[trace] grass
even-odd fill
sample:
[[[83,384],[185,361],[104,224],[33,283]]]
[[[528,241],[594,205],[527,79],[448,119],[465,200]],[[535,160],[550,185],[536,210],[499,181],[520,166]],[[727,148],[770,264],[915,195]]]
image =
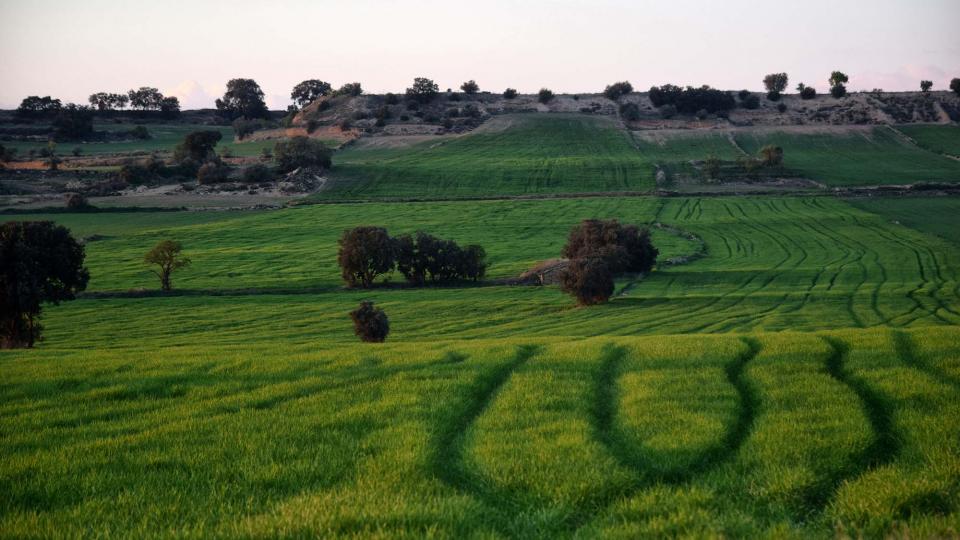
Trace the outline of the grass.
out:
[[[960,182],[960,163],[930,151],[915,146],[901,138],[891,127],[877,127],[866,131],[858,131],[826,133],[799,133],[777,132],[772,133],[740,131],[735,134],[736,142],[747,152],[755,155],[764,145],[775,144],[784,148],[784,166],[791,172],[823,183],[829,186],[846,186],[900,184],[911,184],[921,182]]]
[[[554,115],[516,115],[499,117],[467,135],[443,137],[406,147],[394,148],[372,145],[358,145],[335,154],[332,187],[318,196],[328,199],[451,197],[561,193],[647,191],[653,188],[653,168],[634,148],[627,134],[610,118],[560,114]]]
[[[893,223],[938,236],[942,239],[960,246],[960,200],[949,197],[911,197],[909,198],[859,198],[847,200],[851,205],[864,210],[881,216]]]
[[[915,141],[919,146],[936,153],[960,157],[960,127],[953,125],[903,125],[896,128]]]

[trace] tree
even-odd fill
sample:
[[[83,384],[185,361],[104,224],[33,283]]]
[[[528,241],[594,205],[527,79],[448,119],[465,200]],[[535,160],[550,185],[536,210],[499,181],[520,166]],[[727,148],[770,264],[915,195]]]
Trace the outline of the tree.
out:
[[[111,109],[117,109],[121,110],[125,109],[129,101],[129,96],[125,94],[118,94],[112,93],[108,95],[108,99]]]
[[[362,301],[358,308],[350,312],[350,316],[353,322],[355,334],[364,342],[371,342],[380,343],[384,342],[389,332],[389,321],[387,316],[383,310],[374,306],[373,302],[367,301]]]
[[[94,208],[82,194],[78,193],[69,193],[66,198],[66,208],[73,211],[82,211]]]
[[[157,88],[149,87],[141,87],[136,90],[129,90],[127,93],[131,107],[142,111],[151,110],[159,110],[161,106],[164,97]]]
[[[830,90],[831,95],[836,98],[840,98],[846,95],[846,87],[845,85],[849,80],[848,76],[842,72],[838,71],[833,71],[829,79]]]
[[[312,102],[321,97],[329,95],[332,91],[332,87],[330,83],[316,79],[309,79],[301,82],[294,87],[291,93],[290,97],[298,106],[302,107]]]
[[[163,118],[176,118],[180,113],[180,106],[179,99],[173,95],[168,97],[165,97],[160,100],[159,109]]]
[[[508,88],[504,90],[503,94],[503,98],[508,99],[515,99],[518,93],[516,89],[510,88]]]
[[[42,327],[38,320],[42,304],[49,303],[56,305],[62,301],[73,300],[77,293],[85,289],[89,278],[89,272],[83,265],[85,255],[83,246],[72,237],[67,229],[48,221],[11,221],[0,226],[0,348],[30,348],[42,335]]]
[[[953,78],[950,83],[949,87],[952,91],[958,95],[960,95],[960,78]]]
[[[784,151],[781,147],[774,145],[766,145],[760,149],[761,162],[764,166],[771,167],[776,167],[782,165],[784,156]]]
[[[182,162],[186,160],[191,160],[200,163],[207,161],[216,157],[215,147],[222,137],[221,132],[216,130],[202,130],[192,132],[185,136],[184,140],[174,149],[174,160],[178,162]]]
[[[611,100],[617,100],[619,97],[630,94],[633,90],[631,83],[627,81],[623,81],[621,82],[617,82],[607,86],[606,87],[603,93],[605,97]]]
[[[433,80],[422,77],[415,78],[412,86],[406,89],[406,95],[411,98],[420,103],[428,103],[434,99],[439,93],[439,86]]]
[[[921,90],[924,93],[928,93],[931,89],[933,85],[933,82],[928,80],[922,80],[920,84]]]
[[[619,109],[619,113],[622,118],[627,121],[636,121],[640,119],[640,111],[639,106],[635,103],[631,102],[627,102],[620,105]]]
[[[42,97],[36,96],[29,96],[23,99],[20,105],[16,111],[16,117],[23,119],[33,119],[52,116],[61,109],[62,105],[60,99],[54,99],[49,96]]]
[[[587,219],[572,228],[562,252],[563,256],[569,259],[602,258],[612,274],[648,272],[652,269],[659,252],[652,244],[648,231],[633,225],[622,225],[616,219],[608,220]]]
[[[104,92],[99,92],[89,96],[88,101],[91,107],[99,111],[108,111],[113,109],[114,103],[111,98],[111,94]]]
[[[241,117],[270,119],[269,112],[264,101],[264,94],[259,85],[252,79],[238,78],[230,80],[227,84],[226,90],[222,98],[216,100],[216,107],[220,115],[231,120]]]
[[[605,303],[613,293],[614,289],[613,274],[605,261],[598,257],[588,257],[590,258],[575,259],[560,273],[560,285],[562,291],[575,297],[579,306],[586,306]]]
[[[395,260],[395,245],[384,228],[372,226],[360,226],[345,231],[339,241],[338,260],[342,276],[350,287],[360,286],[364,288],[370,288],[377,276],[392,270]]]
[[[355,97],[360,96],[363,92],[362,88],[361,83],[357,82],[347,83],[343,85],[331,95],[336,96],[346,96]]]
[[[190,259],[182,254],[182,246],[180,242],[169,240],[162,240],[151,249],[144,257],[144,262],[149,265],[156,265],[159,270],[150,270],[161,280],[161,286],[163,291],[168,291],[172,290],[171,276],[173,272],[187,266],[191,263]]]
[[[463,83],[460,88],[465,94],[472,95],[478,93],[480,89],[477,83],[473,79]]]
[[[802,100],[807,100],[813,99],[816,97],[817,93],[815,88],[807,86],[802,82],[798,84],[797,89]]]
[[[321,167],[329,170],[332,164],[332,152],[326,145],[319,141],[303,136],[298,136],[285,141],[278,142],[275,146],[273,153],[280,172],[288,172],[301,167]]]
[[[541,88],[538,94],[538,101],[543,104],[546,104],[553,100],[555,96],[553,92],[549,89],[545,88]]]
[[[768,93],[775,93],[780,94],[787,88],[789,79],[787,73],[773,73],[765,76],[763,80],[763,83]]]
[[[459,279],[477,281],[485,275],[487,265],[485,260],[486,251],[479,245],[472,245],[462,248],[453,241],[441,239],[419,230],[415,237],[410,235],[401,235],[393,240],[395,252],[397,270],[401,272],[409,283],[416,285],[423,285],[429,275],[431,282],[443,282]]]
[[[76,140],[81,139],[93,133],[93,112],[89,107],[76,105],[72,103],[58,110],[52,124],[54,131],[55,138],[58,140]]]

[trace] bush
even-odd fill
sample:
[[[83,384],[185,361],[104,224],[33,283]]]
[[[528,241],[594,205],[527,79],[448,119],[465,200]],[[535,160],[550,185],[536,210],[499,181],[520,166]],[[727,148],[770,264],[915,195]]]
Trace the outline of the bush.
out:
[[[422,104],[428,103],[434,99],[439,92],[439,87],[433,80],[422,77],[416,77],[412,86],[406,89],[406,95],[412,99]]]
[[[649,272],[654,265],[659,252],[651,243],[649,232],[634,225],[622,225],[616,220],[605,220],[587,219],[571,229],[567,242],[562,251],[563,256],[570,259],[602,258],[612,274]]]
[[[479,92],[479,87],[477,83],[473,80],[468,81],[463,83],[460,88],[466,94],[471,95],[475,94]]]
[[[771,91],[766,94],[766,98],[770,101],[776,102],[780,100],[781,98],[781,93],[778,91]]]
[[[575,297],[578,305],[585,306],[600,304],[608,301],[614,290],[613,274],[604,260],[596,257],[572,260],[567,268],[560,273],[560,285],[562,291]]]
[[[673,118],[677,113],[677,108],[673,105],[667,104],[659,107],[659,112],[662,118],[667,119]]]
[[[784,156],[784,152],[781,147],[773,145],[766,145],[760,149],[761,162],[764,166],[771,167],[776,167],[782,165]]]
[[[952,91],[958,95],[960,95],[960,78],[953,78],[950,83],[949,87]]]
[[[553,92],[546,88],[542,88],[538,93],[538,101],[543,104],[546,104],[553,100],[555,96]]]
[[[235,133],[238,139],[242,139],[256,131],[267,128],[272,127],[272,124],[262,119],[249,119],[245,117],[240,117],[233,121],[232,126]]]
[[[362,88],[361,83],[357,82],[347,83],[341,86],[341,88],[337,90],[332,94],[335,96],[345,96],[356,97],[362,95],[363,91]]]
[[[718,90],[705,85],[698,88],[688,86],[684,89],[674,85],[669,84],[658,87],[650,87],[649,98],[654,106],[659,108],[665,105],[674,105],[681,114],[693,114],[702,109],[706,110],[711,114],[724,110],[730,110],[736,107],[736,101],[730,93]]]
[[[245,183],[258,183],[271,181],[273,177],[268,167],[262,164],[254,164],[242,169],[241,174],[241,180]]]
[[[754,110],[760,107],[760,101],[758,97],[754,94],[750,94],[741,102],[741,106],[749,110]]]
[[[261,149],[261,159],[267,161],[269,161],[273,159],[273,150],[267,147],[265,147]]]
[[[448,96],[448,101],[455,102],[460,102],[461,98],[460,94],[453,92],[455,93],[450,93]]]
[[[816,89],[812,87],[807,86],[800,89],[800,97],[804,100],[808,100],[816,98],[817,94]]]
[[[364,342],[381,343],[385,341],[389,333],[389,321],[387,316],[383,310],[374,306],[373,302],[365,301],[360,303],[358,308],[350,312],[350,316],[353,322],[355,334]]]
[[[203,162],[215,157],[215,147],[222,137],[221,132],[216,130],[202,130],[189,133],[179,145],[174,150],[174,160],[180,162],[188,159],[198,162]]]
[[[150,133],[146,126],[138,125],[129,131],[129,135],[135,139],[142,140],[148,140],[152,138]]]
[[[79,211],[88,210],[93,208],[82,194],[78,193],[69,193],[66,198],[66,209],[73,211]]]
[[[847,92],[845,85],[839,84],[831,87],[830,92],[833,97],[838,99],[844,97]]]
[[[630,94],[633,90],[632,84],[627,81],[622,81],[606,86],[603,95],[607,98],[614,101],[618,99],[622,96]]]
[[[922,80],[920,84],[921,90],[924,93],[928,93],[931,89],[933,85],[933,82],[928,80]]]
[[[58,140],[79,140],[92,134],[93,132],[93,119],[94,113],[89,107],[72,104],[68,105],[58,110],[52,124],[54,131],[55,138]]]
[[[705,109],[699,109],[695,114],[696,118],[699,120],[704,120],[709,116],[709,112]]]
[[[339,241],[338,260],[342,277],[350,287],[360,286],[364,288],[370,288],[377,276],[392,270],[396,259],[396,250],[395,243],[389,236],[385,228],[370,226],[359,226],[345,231]]]
[[[766,90],[771,94],[775,93],[778,95],[786,89],[788,84],[788,75],[785,73],[775,73],[766,75],[763,81]]]
[[[738,98],[742,101],[746,99],[747,97],[751,95],[751,91],[744,89],[738,92]]]
[[[636,103],[628,102],[620,105],[619,109],[619,113],[622,118],[627,121],[636,121],[640,119],[640,111],[639,107]]]
[[[229,168],[219,163],[212,161],[205,163],[198,169],[196,177],[199,184],[207,185],[219,183],[226,181],[229,175]]]
[[[274,158],[280,172],[285,173],[301,167],[320,167],[329,169],[332,164],[332,151],[321,142],[302,136],[298,136],[285,141],[278,142],[274,148]]]
[[[782,103],[777,104],[777,108],[778,112],[782,113],[786,112],[787,108],[786,104]]]
[[[71,154],[75,157],[77,157],[82,154],[83,150],[81,147],[75,147],[71,150]]]
[[[391,93],[387,93],[385,96],[385,103],[388,105],[395,105],[399,103],[399,97],[395,94]]]
[[[508,99],[513,99],[517,97],[518,93],[516,89],[510,88],[508,88],[504,90],[503,94],[503,98]]]

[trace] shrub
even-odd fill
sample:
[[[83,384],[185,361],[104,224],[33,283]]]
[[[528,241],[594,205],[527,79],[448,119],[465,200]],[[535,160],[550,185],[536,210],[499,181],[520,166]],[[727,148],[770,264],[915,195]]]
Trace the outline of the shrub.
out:
[[[662,118],[667,119],[673,118],[677,113],[677,108],[673,105],[667,104],[659,107],[659,112]]]
[[[779,101],[781,98],[781,93],[778,91],[771,91],[766,94],[766,96],[767,100],[775,102]]]
[[[258,183],[271,181],[273,177],[268,167],[262,164],[253,164],[242,169],[241,174],[241,180],[245,183]]]
[[[330,168],[332,164],[331,150],[321,142],[302,136],[298,136],[285,141],[278,142],[274,148],[274,158],[280,172],[285,173],[301,167],[315,167]]]
[[[614,290],[613,275],[604,259],[596,257],[572,260],[567,268],[560,273],[560,282],[561,290],[575,297],[578,305],[585,306],[600,304],[608,301]]]
[[[787,88],[788,82],[788,75],[785,73],[774,73],[766,75],[763,81],[765,87],[768,93],[775,93],[779,95],[781,93]]]
[[[73,211],[81,211],[93,208],[82,194],[78,193],[69,193],[66,197],[66,209]]]
[[[355,334],[364,342],[381,343],[385,341],[389,333],[389,321],[387,316],[383,310],[374,306],[373,302],[367,301],[362,301],[358,308],[350,312],[350,316],[353,322]]]
[[[471,95],[475,94],[479,92],[479,87],[477,83],[473,80],[468,81],[463,83],[460,88],[466,94]]]
[[[229,175],[229,168],[215,161],[209,161],[200,166],[197,172],[196,176],[198,183],[205,185],[220,183],[226,181]]]
[[[387,93],[385,96],[385,103],[388,105],[395,105],[399,103],[399,97],[395,94],[391,93]]]
[[[817,94],[816,89],[812,87],[806,86],[800,90],[800,97],[804,100],[808,100],[816,98]]]
[[[343,96],[356,97],[362,95],[363,91],[362,88],[361,83],[357,82],[347,83],[343,85],[337,90],[332,94],[335,96]]]
[[[587,219],[571,229],[567,242],[562,251],[563,256],[569,259],[602,258],[613,274],[649,272],[652,268],[659,252],[651,243],[649,232],[634,225],[622,225],[616,220],[605,220]]]
[[[78,140],[93,134],[93,119],[94,113],[89,107],[76,105],[71,103],[62,108],[57,111],[52,123],[56,140]]]
[[[751,91],[744,89],[738,92],[738,98],[742,101],[746,99],[747,97],[751,95]]]
[[[847,92],[845,85],[841,84],[837,84],[839,85],[832,86],[830,90],[831,96],[838,99],[845,96]]]
[[[840,98],[846,95],[846,89],[845,85],[849,80],[848,76],[842,72],[838,71],[833,71],[829,79],[829,82],[831,86],[830,91],[831,95],[835,98]]]
[[[695,114],[695,115],[698,120],[702,120],[706,119],[709,115],[709,112],[705,109],[699,109]]]
[[[74,299],[77,293],[85,289],[89,279],[89,272],[83,265],[85,256],[84,247],[71,236],[69,230],[50,221],[10,221],[0,225],[0,349],[29,348],[42,337],[42,326],[39,320],[42,305],[46,303],[58,304],[62,301]]]
[[[782,113],[786,112],[787,108],[786,104],[782,103],[777,104],[777,108],[778,112]]]
[[[267,147],[265,147],[261,149],[261,159],[267,161],[268,161],[272,160],[273,156],[273,150]]]
[[[361,226],[345,231],[339,241],[338,260],[342,277],[350,287],[360,286],[364,288],[370,288],[377,276],[392,270],[396,259],[396,246],[383,227]]]
[[[172,287],[171,279],[173,272],[187,266],[191,263],[190,259],[182,254],[182,243],[170,240],[163,240],[157,243],[145,256],[144,261],[145,264],[158,267],[156,270],[150,269],[161,281],[161,287],[163,291],[170,291]]]
[[[508,88],[504,90],[503,94],[503,98],[508,99],[513,99],[517,97],[518,93],[516,89],[510,88]]]
[[[736,102],[733,96],[727,92],[717,90],[705,85],[698,88],[688,86],[685,89],[669,84],[658,87],[652,87],[649,92],[649,97],[653,105],[658,108],[668,104],[676,107],[679,112],[686,114],[694,114],[699,110],[704,109],[712,114],[721,110],[730,110],[736,107]]]
[[[271,123],[267,122],[262,119],[249,119],[245,117],[240,117],[233,121],[232,126],[236,136],[241,140],[255,131],[271,127]]]
[[[920,83],[921,91],[924,93],[928,93],[931,89],[933,85],[933,82],[928,80],[922,80]]]
[[[452,102],[460,102],[461,98],[460,94],[453,92],[455,93],[450,93],[448,96],[448,100]]]
[[[81,147],[75,147],[71,150],[71,154],[75,157],[77,157],[82,154],[83,150]]]
[[[543,104],[546,104],[553,100],[555,96],[553,92],[546,88],[542,88],[538,93],[538,101]]]
[[[773,145],[766,145],[760,149],[761,162],[764,166],[771,167],[781,166],[783,162],[784,152],[781,147]]]
[[[640,111],[639,107],[636,103],[628,102],[620,105],[619,109],[619,113],[622,118],[627,121],[636,121],[640,119]]]
[[[718,179],[721,171],[721,160],[715,155],[710,155],[704,160],[703,167],[703,171],[708,179]]]
[[[150,133],[146,126],[138,125],[130,130],[129,135],[135,139],[142,140],[148,140],[152,138]]]
[[[409,115],[405,114],[401,114],[403,115],[400,115],[400,120],[404,122],[406,122],[410,120],[410,119]]]
[[[633,90],[632,84],[627,81],[620,82],[617,82],[607,86],[602,94],[607,98],[614,101],[618,99],[622,96],[630,94]]]
[[[760,104],[759,98],[754,94],[750,94],[740,103],[745,109],[752,110],[759,108]]]
[[[960,95],[960,78],[953,78],[950,83],[949,87],[952,91],[958,95]]]

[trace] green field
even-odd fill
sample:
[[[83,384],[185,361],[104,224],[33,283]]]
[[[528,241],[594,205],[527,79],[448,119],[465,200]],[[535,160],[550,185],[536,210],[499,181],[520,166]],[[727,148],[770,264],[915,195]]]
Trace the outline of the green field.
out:
[[[628,134],[608,119],[579,115],[500,116],[476,132],[404,146],[372,139],[337,153],[333,188],[318,195],[332,199],[567,194],[568,198],[318,204],[266,211],[16,214],[15,219],[52,219],[85,241],[91,283],[81,299],[44,309],[45,338],[34,350],[0,351],[0,537],[155,537],[710,538],[953,537],[960,528],[960,206],[950,197],[842,199],[828,196],[572,197],[573,192],[652,190],[655,166],[684,167],[711,154],[732,161],[739,151],[726,134]],[[345,228],[369,224],[386,226],[392,235],[420,230],[486,249],[490,265],[486,282],[416,289],[395,286],[403,277],[388,274],[371,290],[344,290],[336,263],[337,240]],[[511,286],[509,279],[560,253],[570,228],[587,217],[651,225],[660,263],[650,275],[619,278],[609,303],[580,309],[555,286]],[[947,160],[879,129],[863,135],[735,135],[748,152],[768,142],[785,145],[787,167],[815,179],[894,179],[897,171],[944,171]],[[163,294],[141,259],[149,247],[166,238],[181,241],[194,264],[174,276],[174,293]],[[387,344],[358,344],[347,315],[362,300],[374,300],[391,318]]]
[[[73,148],[81,148],[81,156],[108,154],[165,152],[172,151],[175,146],[181,142],[188,133],[198,130],[217,130],[224,136],[218,147],[218,152],[227,147],[234,156],[259,156],[264,148],[272,149],[276,141],[256,141],[235,143],[233,127],[227,126],[213,126],[197,124],[145,124],[151,135],[151,139],[125,141],[77,143],[64,142],[57,145],[56,150],[60,155],[72,155]],[[37,142],[3,141],[4,147],[17,149],[17,157],[22,158],[26,157],[31,149],[37,151],[47,148],[47,143]],[[129,131],[135,124],[107,124],[95,124],[95,131]]]
[[[498,117],[472,133],[396,147],[362,144],[347,148],[334,157],[333,186],[322,194],[323,198],[343,199],[449,197],[566,193],[649,191],[653,186],[653,166],[637,153],[625,131],[609,118],[558,114],[554,115],[517,115]]]
[[[791,172],[823,183],[829,186],[846,186],[900,184],[911,184],[919,182],[960,182],[960,162],[917,147],[904,140],[890,127],[877,127],[869,130],[840,131],[829,133],[762,132],[738,131],[735,135],[736,143],[748,153],[755,154],[765,145],[774,144],[784,148],[784,166]]]
[[[960,127],[953,125],[903,125],[896,128],[917,142],[919,146],[937,153],[960,157]]]

